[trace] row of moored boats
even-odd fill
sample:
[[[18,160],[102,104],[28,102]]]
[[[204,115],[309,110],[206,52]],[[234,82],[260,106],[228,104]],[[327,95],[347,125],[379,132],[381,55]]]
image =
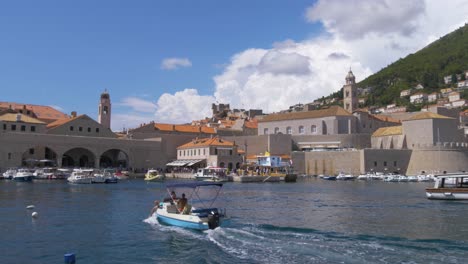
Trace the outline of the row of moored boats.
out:
[[[71,183],[80,184],[103,183],[116,183],[120,180],[128,179],[128,174],[112,169],[105,169],[101,170],[95,169],[73,169],[51,168],[40,168],[36,169],[22,168],[10,168],[2,174],[3,179],[9,179],[22,182],[29,182],[33,180],[45,180],[49,179],[66,180]]]
[[[319,175],[320,178],[327,180],[363,180],[367,181],[368,180],[379,180],[387,182],[433,182],[435,178],[433,174],[423,174],[415,176],[408,176],[397,174],[372,173],[363,174],[356,176],[350,174],[340,173],[339,175],[333,176]]]

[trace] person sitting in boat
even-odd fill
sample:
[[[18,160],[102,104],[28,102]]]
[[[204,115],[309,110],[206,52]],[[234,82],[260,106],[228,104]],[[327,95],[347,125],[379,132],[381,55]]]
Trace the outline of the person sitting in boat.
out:
[[[170,202],[172,203],[177,202],[177,197],[175,192],[173,191],[171,191],[170,197],[168,197],[164,198],[163,202]]]
[[[155,206],[153,207],[150,213],[150,217],[153,215],[160,206],[160,202],[157,200],[155,200],[154,203]]]
[[[183,193],[181,198],[177,201],[177,207],[180,213],[182,213],[184,209],[187,204],[187,198],[185,197],[185,193]]]

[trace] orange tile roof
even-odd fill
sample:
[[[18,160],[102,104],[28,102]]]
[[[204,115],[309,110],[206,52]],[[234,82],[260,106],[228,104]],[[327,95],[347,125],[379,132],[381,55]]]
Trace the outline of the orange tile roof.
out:
[[[220,146],[233,147],[235,143],[221,139],[218,137],[214,137],[212,138],[195,139],[190,142],[180,146],[176,149],[182,149],[200,147],[216,146]]]
[[[402,126],[391,126],[389,127],[382,127],[376,130],[372,135],[372,137],[388,136],[393,135],[402,135]]]
[[[378,120],[384,121],[387,122],[397,123],[401,123],[401,121],[397,119],[387,116],[383,115],[374,115],[370,114],[369,116],[370,116]]]
[[[253,129],[257,129],[258,127],[258,119],[255,118],[248,121],[245,121],[244,124],[245,128]]]
[[[427,119],[455,119],[450,117],[445,116],[430,112],[423,112],[418,114],[417,114],[404,121],[418,120]]]
[[[19,122],[28,123],[41,124],[45,124],[44,122],[32,117],[25,115],[14,113],[6,113],[0,116],[0,121],[11,122]],[[17,119],[19,114],[20,118],[18,121]]]
[[[56,120],[53,122],[48,124],[47,127],[49,129],[50,129],[61,126],[71,121],[81,117],[85,115],[79,115],[79,116],[67,118],[60,119]]]
[[[197,133],[216,134],[216,132],[214,128],[202,126],[183,125],[165,124],[159,123],[155,123],[153,127],[157,130],[171,132],[193,133]]]
[[[17,110],[17,111],[25,109],[31,111],[37,119],[39,119],[43,121],[49,121],[66,118],[68,117],[67,115],[53,108],[54,107],[40,105],[24,104],[17,103],[11,102],[0,102],[0,108],[7,108],[7,109],[11,107],[13,110]]]
[[[330,106],[329,108],[317,110],[301,112],[280,113],[276,114],[271,114],[266,116],[258,122],[264,122],[279,121],[286,120],[303,119],[318,118],[332,116],[353,116],[350,113],[341,107],[337,106]]]

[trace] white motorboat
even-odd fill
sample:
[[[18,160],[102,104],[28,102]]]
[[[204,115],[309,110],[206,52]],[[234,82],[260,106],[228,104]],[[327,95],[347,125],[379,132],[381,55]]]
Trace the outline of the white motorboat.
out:
[[[468,174],[463,173],[461,174],[451,174],[439,175],[435,176],[435,183],[433,188],[426,188],[426,195],[428,199],[453,200],[468,200]]]
[[[35,170],[33,174],[35,177],[35,179],[54,179],[54,176],[56,172],[56,169],[54,168],[47,167],[45,168],[40,168]]]
[[[353,175],[349,174],[347,174],[340,172],[338,176],[335,178],[338,180],[353,180],[356,178]]]
[[[83,169],[76,169],[72,172],[71,176],[68,177],[67,181],[71,183],[78,184],[90,184],[92,183],[93,175],[93,170]]]
[[[173,192],[183,196],[187,194],[186,202],[182,207],[179,203],[180,199],[173,197],[164,199],[164,201],[160,203],[156,211],[155,216],[160,223],[198,230],[204,230],[213,229],[221,225],[221,221],[225,216],[225,211],[212,206],[217,197],[223,185],[222,183],[212,182],[190,182],[188,183],[183,183],[169,184],[166,186],[169,194]]]
[[[203,168],[199,168],[194,176],[195,180],[206,181],[227,181],[227,177],[226,173],[227,169],[226,168],[207,166],[209,167]]]
[[[9,168],[8,170],[7,168],[7,172],[6,170],[2,175],[4,179],[13,179],[13,178],[17,172],[17,169],[15,168]]]
[[[16,181],[20,181],[24,182],[28,181],[32,181],[32,180],[34,177],[33,173],[31,170],[23,168],[20,168],[13,177],[14,180]]]
[[[98,171],[94,173],[92,178],[91,181],[93,183],[105,183],[105,181],[106,179],[103,171]]]

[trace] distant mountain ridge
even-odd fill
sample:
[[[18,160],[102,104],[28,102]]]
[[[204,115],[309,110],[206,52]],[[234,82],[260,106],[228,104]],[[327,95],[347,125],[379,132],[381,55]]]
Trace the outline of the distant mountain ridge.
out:
[[[374,74],[359,82],[357,86],[363,88],[372,87],[371,93],[367,95],[366,106],[377,105],[384,105],[394,103],[398,103],[403,105],[409,103],[400,98],[400,92],[403,90],[413,88],[418,84],[424,85],[424,91],[429,93],[444,87],[451,86],[444,83],[444,76],[460,74],[468,69],[468,24],[467,24],[437,40],[415,53],[398,60]]]

